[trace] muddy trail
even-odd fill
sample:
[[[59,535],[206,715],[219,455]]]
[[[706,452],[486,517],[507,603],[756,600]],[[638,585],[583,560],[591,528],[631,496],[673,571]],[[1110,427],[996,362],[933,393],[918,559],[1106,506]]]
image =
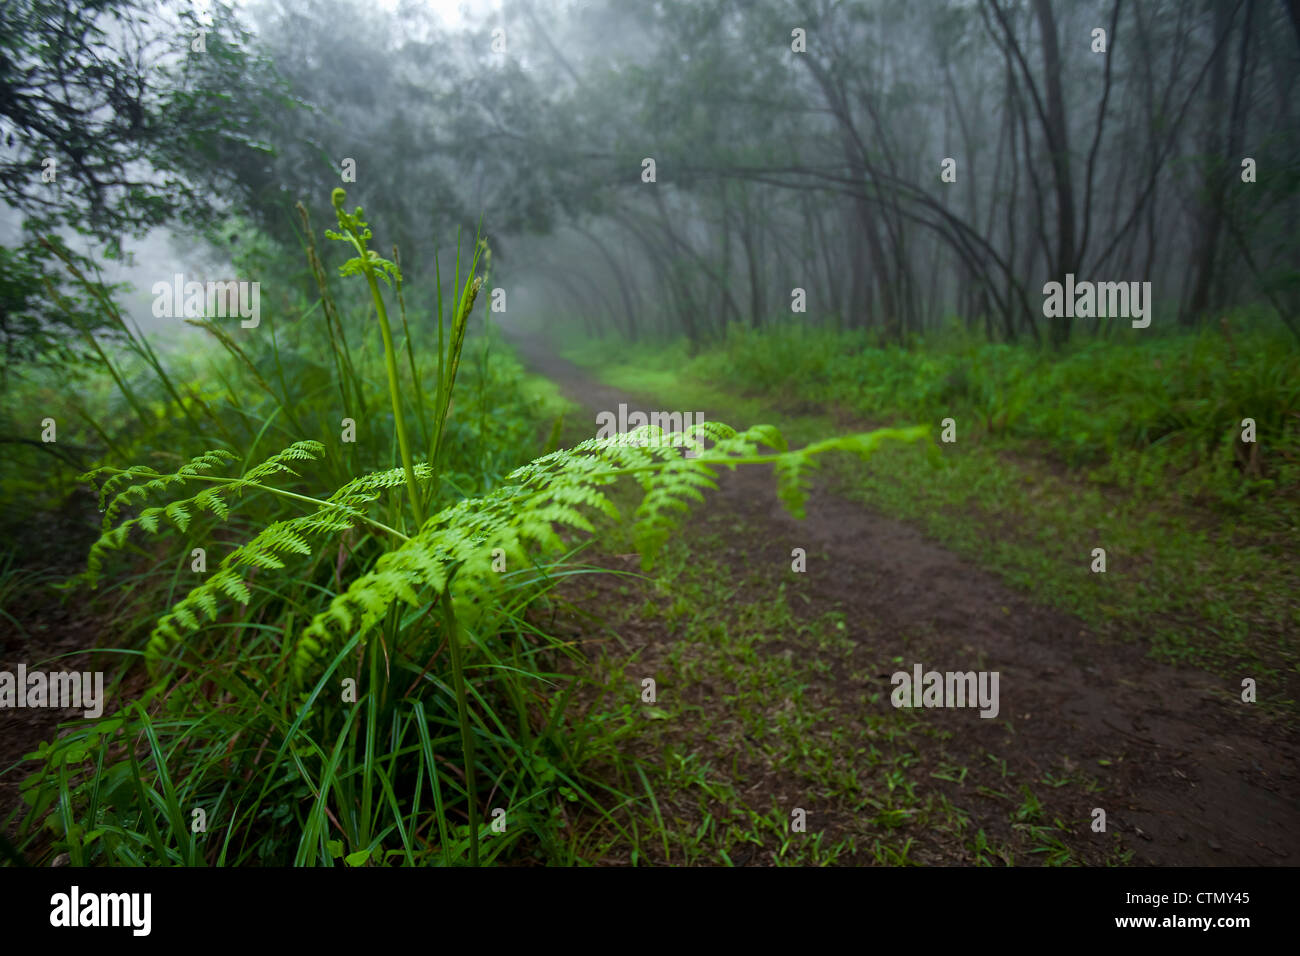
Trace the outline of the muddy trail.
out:
[[[95,497],[81,489],[58,512],[34,511],[21,538],[9,538],[26,557],[32,585],[21,602],[4,608],[13,620],[0,620],[0,671],[15,673],[20,664],[32,670],[51,668],[69,671],[87,671],[107,666],[106,661],[96,661],[91,651],[111,626],[101,611],[90,610],[84,598],[65,599],[49,587],[84,571],[86,554],[95,538],[99,515]],[[6,708],[0,722],[0,772],[16,766],[20,769],[0,774],[0,825],[21,807],[25,813],[19,786],[33,768],[20,766],[25,755],[59,735],[59,725],[69,719],[69,712],[54,708]],[[2,835],[8,840],[17,840],[17,817]]]
[[[986,669],[1000,673],[1000,718],[983,721],[973,709],[941,708],[912,711],[946,730],[945,750],[981,764],[991,749],[1030,776],[1058,768],[1105,766],[1103,792],[1081,791],[1066,798],[1071,820],[1087,821],[1094,806],[1106,810],[1106,824],[1141,865],[1300,865],[1300,807],[1296,774],[1297,741],[1292,731],[1268,724],[1238,700],[1239,689],[1224,677],[1154,661],[1138,646],[1105,641],[1072,616],[1037,605],[983,569],[936,544],[911,527],[815,486],[803,521],[788,516],[773,494],[774,480],[767,466],[724,472],[704,509],[727,513],[743,531],[723,559],[740,574],[768,579],[771,588],[799,589],[799,602],[813,608],[840,610],[865,660],[877,662],[874,687],[864,688],[837,668],[821,692],[844,703],[845,721],[855,720],[850,703],[863,689],[879,691],[884,709],[889,706],[890,672],[922,664],[924,670]],[[527,367],[555,382],[593,424],[600,410],[678,409],[672,395],[633,396],[602,384],[581,368],[557,356],[540,337],[515,334],[510,341]],[[808,555],[807,574],[790,574],[791,548],[803,547]],[[938,850],[920,862],[961,862],[961,855]],[[1072,832],[1086,845],[1088,824],[1079,821]],[[729,420],[706,409],[709,420]]]

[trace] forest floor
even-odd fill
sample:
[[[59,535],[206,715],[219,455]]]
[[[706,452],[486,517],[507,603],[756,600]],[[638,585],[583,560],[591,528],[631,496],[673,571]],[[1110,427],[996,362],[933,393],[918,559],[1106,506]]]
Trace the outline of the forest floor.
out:
[[[102,614],[89,609],[84,601],[66,601],[47,587],[28,586],[24,589],[23,600],[4,607],[15,621],[0,621],[0,671],[15,673],[20,662],[30,670],[91,671],[96,665],[87,649],[95,646],[100,635],[110,630]],[[29,574],[24,584],[57,583],[84,570],[86,555],[98,529],[96,501],[89,492],[77,492],[59,512],[34,511],[21,551]],[[35,752],[41,744],[58,736],[60,723],[69,720],[69,712],[55,708],[6,709],[0,738],[0,772],[19,765],[26,754]],[[22,768],[18,771],[0,774],[0,825],[22,805],[20,785],[30,769]],[[17,840],[17,817],[2,835],[11,842]]]
[[[1005,578],[943,547],[916,526],[847,500],[834,476],[819,481],[801,522],[781,509],[770,468],[750,466],[720,476],[719,490],[693,512],[649,576],[616,537],[591,562],[616,572],[574,577],[559,589],[567,603],[547,624],[583,647],[594,671],[587,706],[622,711],[628,722],[621,755],[636,762],[652,811],[631,841],[605,832],[604,862],[1025,864],[1294,865],[1300,862],[1300,809],[1294,725],[1241,703],[1239,688],[1219,674],[1155,660],[1137,643],[1120,641],[1007,585]],[[678,395],[628,395],[559,356],[538,336],[516,335],[510,342],[529,369],[550,379],[581,409],[565,438],[591,437],[597,411],[691,409]],[[996,671],[1000,676],[1000,714],[987,720],[974,708],[893,708],[890,675],[919,664],[927,671]],[[640,702],[644,677],[656,678],[657,701]],[[746,428],[759,420],[736,421],[710,408],[705,417]],[[792,571],[792,549],[807,551],[807,572]],[[806,811],[806,833],[791,832],[796,808]],[[768,423],[808,410],[774,409]],[[1098,809],[1105,811],[1105,832],[1094,830]],[[839,422],[848,430],[868,430],[867,423]]]
[[[1141,642],[1123,641],[1012,586],[983,562],[947,549],[919,526],[851,500],[845,470],[826,467],[800,522],[781,509],[769,467],[748,467],[721,476],[719,490],[689,516],[650,574],[643,574],[625,530],[611,529],[589,562],[612,571],[567,578],[544,626],[584,648],[588,663],[575,706],[606,721],[610,787],[650,797],[602,818],[587,810],[572,815],[576,857],[602,864],[1019,864],[1296,865],[1300,860],[1296,722],[1239,701],[1239,687],[1220,673],[1156,661]],[[579,406],[564,436],[568,442],[592,436],[597,411],[697,409],[684,394],[634,394],[603,383],[534,336],[511,340],[522,360]],[[0,647],[0,669],[73,655],[92,645],[109,623],[54,597],[12,608],[23,631],[6,628]],[[986,720],[976,708],[895,709],[890,702],[893,672],[922,670],[999,672],[1000,713]],[[54,577],[81,571],[93,502],[78,499],[33,532],[29,554]],[[57,733],[58,713],[27,710],[8,715],[0,742],[0,768],[10,766]],[[741,401],[703,410],[708,418],[743,427],[765,421],[781,426],[812,410],[768,405],[762,418]],[[0,820],[19,805],[19,773],[0,776]],[[642,703],[642,679],[655,678],[657,701]],[[793,572],[791,551],[806,550],[807,572]],[[806,833],[790,829],[794,810],[806,811]],[[839,416],[839,433],[873,427]],[[85,658],[70,656],[59,667],[83,669]],[[1097,809],[1105,811],[1105,832],[1092,829]]]

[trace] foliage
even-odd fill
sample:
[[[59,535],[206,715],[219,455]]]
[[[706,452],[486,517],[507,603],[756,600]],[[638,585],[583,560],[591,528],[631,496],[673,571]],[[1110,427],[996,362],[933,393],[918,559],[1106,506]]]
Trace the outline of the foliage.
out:
[[[935,338],[912,347],[872,346],[863,334],[796,325],[733,333],[719,348],[700,355],[689,369],[700,378],[841,407],[871,422],[896,418],[937,422],[953,416],[964,440],[994,437],[1030,443],[1069,468],[1088,468],[1097,480],[1136,490],[1169,483],[1187,495],[1234,507],[1252,496],[1275,502],[1294,495],[1300,481],[1300,355],[1284,331],[1260,326],[1256,317],[1244,314],[1225,329],[1081,343],[1059,355],[1029,346]],[[1254,451],[1241,443],[1242,419],[1254,418],[1258,440]]]
[[[240,373],[244,384],[202,404],[230,444],[213,444],[174,467],[99,465],[84,476],[97,485],[103,518],[81,582],[134,592],[136,612],[121,628],[121,653],[149,664],[152,689],[97,721],[79,722],[31,756],[37,768],[25,782],[24,851],[67,852],[75,863],[476,864],[529,853],[564,862],[579,848],[554,811],[576,799],[596,815],[602,833],[622,831],[612,809],[628,801],[594,773],[594,761],[615,760],[597,715],[569,715],[566,704],[579,679],[556,673],[557,662],[574,651],[532,624],[526,611],[570,572],[573,532],[592,532],[620,515],[606,491],[624,476],[642,483],[633,532],[648,562],[724,467],[774,464],[781,500],[800,513],[809,470],[826,451],[848,451],[866,458],[884,441],[920,442],[926,427],[844,436],[791,452],[775,429],[704,424],[670,435],[653,426],[560,449],[498,475],[504,433],[474,406],[513,395],[485,341],[481,361],[470,363],[464,410],[452,417],[451,400],[475,294],[480,243],[464,277],[454,276],[449,329],[438,297],[437,375],[427,383],[406,321],[400,266],[370,254],[371,229],[335,195],[340,231],[358,254],[339,273],[365,279],[373,308],[360,328],[344,319],[320,270],[321,298],[306,310],[323,312],[333,361],[310,364],[278,350],[265,376],[254,359],[257,347],[208,322],[201,325],[226,348],[225,377]],[[370,383],[378,358],[388,373],[392,439],[366,443],[371,457],[330,434],[330,404],[296,400],[293,381],[310,370],[306,394],[342,396],[368,423],[383,404]],[[224,406],[246,391],[270,403],[247,437]],[[507,837],[486,826],[479,781],[487,779],[512,816]],[[280,418],[296,439],[259,461],[253,450]],[[391,278],[407,340],[394,342],[379,281]],[[196,577],[189,557],[197,545],[222,558]],[[403,423],[433,424],[418,455]],[[373,340],[376,323],[380,348],[355,355],[347,341]],[[189,826],[196,806],[212,821],[205,837]],[[684,457],[681,446],[698,438],[713,443],[697,457]],[[185,443],[210,438],[197,420]],[[386,446],[387,461],[375,468],[374,450]],[[123,557],[138,570],[122,579]]]
[[[0,108],[7,153],[0,165],[0,196],[44,230],[64,225],[88,231],[111,242],[181,216],[192,222],[208,221],[217,204],[196,174],[229,182],[217,157],[243,147],[261,148],[249,131],[257,127],[264,97],[259,91],[266,69],[247,51],[248,36],[227,3],[210,4],[210,21],[200,22],[192,11],[179,11],[174,22],[136,0],[16,0],[0,7]],[[192,39],[204,30],[204,51],[191,52]],[[52,181],[43,176],[53,159]]]
[[[118,331],[114,325],[102,321],[102,315],[92,297],[81,294],[59,278],[54,266],[55,256],[48,247],[34,241],[15,247],[0,246],[0,370],[6,377],[16,368],[40,365],[56,367],[67,373],[76,374],[83,371],[82,366],[99,351],[91,334],[110,338]],[[75,257],[82,269],[90,269],[91,263],[83,257]],[[72,258],[72,251],[64,249],[64,254]]]

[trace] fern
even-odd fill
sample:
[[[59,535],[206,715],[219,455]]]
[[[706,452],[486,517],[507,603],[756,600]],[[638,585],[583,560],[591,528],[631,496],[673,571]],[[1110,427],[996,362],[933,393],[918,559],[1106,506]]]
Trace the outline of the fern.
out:
[[[160,519],[165,517],[183,533],[187,530],[195,512],[209,511],[223,521],[230,515],[231,499],[246,490],[264,488],[260,481],[282,473],[297,474],[286,462],[316,458],[323,448],[318,442],[304,441],[291,445],[239,478],[216,478],[205,473],[235,459],[234,455],[224,450],[211,451],[196,457],[173,473],[164,474],[146,466],[134,466],[124,470],[102,467],[82,475],[81,480],[93,483],[98,478],[107,476],[99,490],[99,504],[104,513],[101,536],[91,547],[87,570],[82,576],[92,587],[97,585],[103,562],[108,552],[123,548],[132,529],[138,527],[152,534],[160,531]],[[160,507],[147,508],[134,518],[113,526],[113,522],[122,508],[148,499],[151,494],[165,492],[174,486],[203,481],[219,481],[220,485],[208,486],[189,498],[175,499]]]
[[[116,490],[106,514],[104,534],[92,545],[85,579],[96,584],[106,554],[123,547],[132,529],[161,534],[164,517],[184,533],[196,512],[206,511],[225,520],[243,491],[262,490],[315,506],[307,513],[273,523],[225,556],[215,571],[160,618],[150,636],[145,657],[154,663],[186,635],[217,619],[223,599],[246,605],[252,598],[244,576],[247,569],[281,570],[288,555],[311,556],[314,543],[368,523],[399,542],[314,618],[296,642],[292,661],[299,680],[327,646],[358,633],[365,637],[398,600],[417,607],[454,585],[453,602],[458,619],[477,621],[501,585],[501,576],[492,569],[497,548],[513,563],[527,562],[530,553],[563,547],[563,530],[593,532],[592,515],[603,514],[618,521],[621,513],[602,489],[625,476],[637,475],[645,493],[635,513],[634,537],[647,569],[686,511],[716,487],[717,469],[757,463],[773,463],[779,498],[791,513],[802,518],[809,474],[826,451],[848,451],[865,459],[885,441],[915,442],[927,436],[929,428],[888,429],[831,439],[789,452],[779,430],[764,424],[739,433],[722,423],[706,423],[669,434],[650,424],[626,434],[594,439],[544,456],[510,473],[501,487],[478,498],[466,498],[436,513],[410,538],[370,517],[366,510],[387,491],[406,482],[403,467],[360,475],[323,500],[272,487],[267,481],[285,475],[300,477],[290,463],[318,459],[324,447],[312,440],[295,443],[237,478],[207,474],[234,457],[219,450],[197,457],[170,475],[139,466],[123,470],[101,468],[82,477],[91,480],[109,474],[100,489],[101,505]],[[112,527],[111,520],[123,506],[198,480],[211,483],[196,494],[148,508]],[[682,456],[680,448],[700,438],[714,442],[710,449],[695,459]],[[414,469],[419,482],[430,481],[430,466],[422,462]],[[774,454],[759,454],[761,444],[777,450]]]
[[[571,449],[554,452],[512,472],[503,486],[482,497],[462,500],[433,516],[418,533],[379,559],[372,571],[356,579],[315,618],[298,641],[293,659],[299,679],[327,644],[358,632],[365,636],[399,599],[419,608],[422,590],[443,591],[456,578],[454,601],[458,618],[476,618],[501,579],[492,569],[493,554],[499,548],[509,560],[526,561],[529,545],[548,550],[564,544],[556,528],[594,531],[589,514],[597,511],[617,520],[621,513],[601,489],[627,474],[639,474],[646,494],[636,512],[635,539],[647,569],[691,503],[703,502],[703,491],[716,489],[717,468],[765,462],[775,464],[780,499],[794,513],[801,516],[806,495],[805,477],[816,457],[830,451],[848,451],[867,458],[885,439],[912,443],[928,436],[928,427],[883,430],[824,441],[800,450],[788,451],[778,429],[760,425],[740,434],[720,423],[707,423],[670,435],[648,424],[628,434],[588,440]],[[699,435],[714,439],[715,445],[699,458],[684,458],[677,447]],[[760,443],[780,450],[774,455],[758,455]]]
[[[199,611],[210,620],[217,620],[221,596],[245,605],[252,598],[242,573],[244,568],[283,569],[282,554],[313,554],[310,539],[336,535],[364,522],[399,538],[403,535],[368,516],[365,509],[385,491],[405,481],[402,468],[372,473],[351,481],[324,501],[273,487],[265,482],[281,475],[301,477],[289,463],[319,459],[324,447],[315,441],[301,441],[288,447],[237,478],[205,474],[235,457],[220,450],[199,456],[172,474],[164,474],[139,466],[124,470],[100,468],[81,477],[89,482],[106,473],[110,475],[100,488],[101,505],[115,488],[128,484],[113,498],[106,515],[104,532],[91,547],[87,570],[81,577],[92,586],[97,585],[103,562],[110,551],[123,549],[132,530],[138,528],[155,535],[165,529],[159,519],[165,517],[182,532],[187,531],[194,511],[208,511],[223,521],[228,518],[236,499],[247,490],[265,491],[317,506],[311,512],[269,525],[224,558],[216,570],[159,620],[150,636],[146,657],[154,659],[187,631],[200,628]],[[176,499],[163,506],[146,508],[137,516],[110,527],[112,519],[123,505],[147,499],[150,494],[195,481],[215,482],[191,497]],[[427,465],[417,468],[417,477],[429,480]]]

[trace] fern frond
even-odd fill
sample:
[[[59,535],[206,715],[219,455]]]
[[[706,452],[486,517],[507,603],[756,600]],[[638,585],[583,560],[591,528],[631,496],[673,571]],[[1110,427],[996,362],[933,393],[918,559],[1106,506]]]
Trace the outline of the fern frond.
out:
[[[602,513],[618,520],[619,510],[601,490],[625,475],[638,475],[646,493],[637,511],[636,542],[647,566],[692,504],[704,501],[704,491],[716,488],[716,468],[771,461],[776,466],[781,500],[800,517],[806,495],[805,476],[815,458],[829,451],[849,451],[865,458],[885,440],[916,442],[928,436],[928,427],[884,430],[864,435],[849,435],[790,452],[778,429],[761,425],[740,433],[721,423],[707,423],[668,435],[651,425],[624,434],[589,440],[534,460],[508,475],[503,485],[483,497],[462,500],[431,517],[413,537],[380,558],[371,571],[357,578],[321,612],[317,614],[296,642],[292,664],[299,680],[325,648],[359,632],[364,637],[398,600],[420,608],[423,594],[441,592],[454,576],[457,618],[472,621],[501,585],[501,576],[492,571],[492,554],[499,548],[513,561],[525,561],[530,548],[549,550],[563,545],[558,529],[593,531],[589,514]],[[711,439],[715,445],[697,458],[683,458],[680,447],[698,437]],[[759,455],[760,445],[777,449],[776,454]]]
[[[311,539],[321,539],[347,531],[363,523],[377,524],[367,516],[366,509],[389,489],[399,486],[405,481],[403,468],[395,468],[363,475],[342,486],[327,500],[317,501],[315,509],[309,513],[273,523],[225,556],[213,575],[197,585],[158,622],[150,636],[146,659],[152,661],[165,653],[170,645],[199,627],[197,611],[201,611],[215,621],[219,599],[223,597],[245,605],[252,599],[243,575],[246,568],[259,568],[275,571],[286,567],[282,554],[312,555]],[[243,477],[223,487],[236,490],[253,486],[252,476],[267,478],[283,473],[294,474],[285,462],[310,459],[320,445],[300,442],[273,456]],[[414,470],[421,481],[430,481],[431,473],[427,464],[422,463]]]
[[[331,645],[355,633],[368,634],[398,601],[417,607],[455,582],[454,605],[459,619],[476,622],[503,584],[492,563],[499,548],[513,565],[526,564],[531,554],[564,548],[564,532],[594,532],[593,516],[622,517],[604,489],[625,476],[636,476],[645,492],[635,514],[634,538],[647,568],[689,509],[717,487],[717,469],[753,463],[774,464],[780,499],[795,516],[802,517],[812,470],[825,452],[846,451],[865,458],[886,441],[914,442],[927,437],[929,428],[891,429],[831,439],[790,452],[778,429],[760,425],[741,433],[721,423],[706,423],[669,434],[650,424],[625,434],[591,439],[572,448],[553,452],[518,468],[495,491],[445,507],[408,538],[368,517],[368,507],[407,480],[402,467],[357,476],[323,501],[292,493],[294,499],[315,504],[311,512],[273,523],[225,556],[216,570],[170,609],[152,631],[146,657],[152,661],[207,620],[216,620],[224,599],[247,605],[252,598],[244,576],[247,568],[284,569],[286,556],[313,554],[313,542],[369,522],[401,540],[312,620],[293,646],[293,667],[298,678]],[[324,452],[317,442],[298,442],[269,458],[242,476],[140,514],[106,531],[92,548],[90,574],[96,573],[105,551],[122,547],[133,526],[156,534],[164,516],[184,530],[197,510],[227,516],[231,498],[250,488],[276,491],[263,482],[282,475],[297,476],[290,464],[315,458]],[[226,459],[210,452],[169,476],[138,469],[113,474],[104,484],[137,481],[118,491],[114,502],[128,502],[190,479]],[[714,444],[697,458],[684,457],[681,450],[702,438]],[[431,480],[430,466],[423,462],[414,468],[419,482]]]
[[[173,500],[161,507],[147,508],[134,518],[112,525],[122,508],[145,501],[152,495],[166,491],[174,486],[183,485],[236,457],[226,450],[214,450],[195,457],[172,473],[164,474],[146,466],[135,466],[122,470],[103,467],[82,475],[82,480],[92,483],[107,472],[108,476],[99,489],[100,508],[106,508],[100,537],[91,545],[87,569],[81,577],[93,587],[97,585],[100,571],[108,552],[124,547],[131,529],[138,527],[151,534],[159,533],[161,517],[165,517],[184,532],[192,517],[189,507],[212,511],[223,518],[229,513],[221,497],[231,486],[207,487],[191,498]]]
[[[80,476],[80,480],[93,484],[96,478],[106,473],[111,473],[99,488],[99,508],[105,512],[101,530],[108,531],[121,508],[136,499],[145,500],[151,492],[161,492],[171,485],[185,482],[194,476],[220,466],[236,457],[226,450],[214,450],[194,458],[173,473],[163,474],[147,466],[137,465],[123,470],[101,467]],[[131,483],[133,478],[148,477],[150,481],[142,483]],[[127,486],[110,500],[108,496],[123,485]]]

